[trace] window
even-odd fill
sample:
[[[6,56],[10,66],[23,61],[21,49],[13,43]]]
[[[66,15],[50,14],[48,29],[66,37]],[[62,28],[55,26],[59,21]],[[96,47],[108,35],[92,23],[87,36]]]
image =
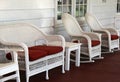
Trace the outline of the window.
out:
[[[75,9],[76,7],[75,12],[75,16],[78,17],[83,17],[85,15],[87,8],[87,0],[76,0],[76,4],[75,7],[76,5]]]
[[[57,24],[61,23],[60,20],[61,22],[61,17],[62,13],[69,13],[77,18],[80,17],[84,17],[84,16],[87,11],[87,0],[56,0],[56,7],[55,14],[56,16],[55,17],[56,21],[55,19],[56,23]]]
[[[57,14],[57,20],[61,20],[61,17],[62,13],[68,13],[72,14],[72,0],[57,0],[57,12],[56,10]]]
[[[120,0],[117,0],[117,12],[120,12]]]

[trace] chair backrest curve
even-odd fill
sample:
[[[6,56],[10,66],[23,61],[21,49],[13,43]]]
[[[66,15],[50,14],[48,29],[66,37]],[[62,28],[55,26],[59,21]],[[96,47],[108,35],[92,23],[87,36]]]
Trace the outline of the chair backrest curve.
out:
[[[76,19],[71,15],[66,13],[65,12],[62,16],[62,20],[64,25],[64,27],[70,36],[71,35],[77,35],[82,33],[83,31],[80,26]]]
[[[102,25],[98,20],[97,17],[96,17],[90,13],[86,13],[85,16],[87,22],[90,27],[93,31],[97,30],[101,30],[103,26]]]
[[[44,36],[42,32],[36,27],[33,25],[25,23],[17,23],[13,24],[14,23],[10,24],[0,25],[0,39],[8,42],[18,42],[16,43],[20,42],[27,43],[28,42],[32,42],[40,38],[40,37],[43,38],[44,38]]]

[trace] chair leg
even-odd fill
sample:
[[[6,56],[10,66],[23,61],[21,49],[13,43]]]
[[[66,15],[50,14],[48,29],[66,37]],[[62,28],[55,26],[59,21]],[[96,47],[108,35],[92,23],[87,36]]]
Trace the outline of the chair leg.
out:
[[[64,55],[63,57],[63,61],[62,64],[63,62],[62,67],[62,73],[65,73],[65,69],[64,62]]]
[[[103,58],[100,54],[98,58],[99,59],[104,59],[104,56]]]
[[[84,61],[85,60],[82,61],[81,59],[80,63],[91,63],[96,61],[92,60],[92,58],[90,57],[81,57],[79,58],[88,59]]]
[[[0,76],[0,80],[2,77],[4,76]],[[1,82],[1,79],[0,81]]]
[[[29,77],[26,73],[26,82],[29,82]]]
[[[1,79],[0,82],[3,82]]]
[[[17,82],[20,82],[20,77],[19,70],[16,71],[17,76],[16,80],[17,78]]]
[[[46,72],[46,80],[50,80],[49,79],[48,69]]]
[[[64,66],[63,64],[62,67],[62,73],[65,73]]]
[[[93,60],[90,60],[86,61],[80,61],[80,63],[92,63],[96,61]]]
[[[112,51],[109,47],[109,52],[113,52]]]
[[[94,60],[92,60],[91,56],[89,59],[90,62],[94,62]]]
[[[92,58],[96,60],[97,59],[104,59],[104,56],[103,58],[100,54],[99,57],[96,57]]]

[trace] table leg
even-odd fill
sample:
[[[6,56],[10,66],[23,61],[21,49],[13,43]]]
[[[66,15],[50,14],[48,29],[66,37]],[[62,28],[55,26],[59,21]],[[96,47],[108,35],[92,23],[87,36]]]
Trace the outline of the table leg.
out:
[[[68,70],[69,72],[70,68],[70,52],[69,48],[67,49],[66,50],[66,56],[65,60],[66,58],[65,63],[65,70]]]
[[[80,65],[80,46],[78,46],[78,49],[76,51],[76,60],[75,58],[76,62],[77,63],[75,63],[78,68]]]

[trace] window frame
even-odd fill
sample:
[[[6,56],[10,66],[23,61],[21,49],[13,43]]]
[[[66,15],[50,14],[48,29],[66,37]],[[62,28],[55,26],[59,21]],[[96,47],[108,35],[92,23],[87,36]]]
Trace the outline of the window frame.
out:
[[[74,7],[75,11],[75,16],[76,18],[80,17],[84,17],[86,12],[87,12],[87,7],[88,3],[87,5],[88,0],[80,0],[76,0],[75,5],[75,9]],[[78,1],[78,3],[76,2]],[[86,6],[86,10],[85,8]],[[78,8],[78,12],[77,10]],[[86,1],[86,2],[85,3],[85,1]],[[81,12],[80,13],[80,11],[81,11]],[[81,15],[81,13],[82,13],[82,14]]]
[[[77,18],[82,17],[86,16],[85,15],[85,12],[88,12],[89,0],[86,0],[87,1],[85,5],[84,1],[85,3],[85,0],[57,0],[55,2],[55,25],[58,25],[62,23],[61,16],[59,20],[58,19],[58,6],[59,6],[63,7],[61,8],[62,10],[61,11],[63,12],[60,14],[64,13],[66,13],[62,11],[64,9],[62,8],[66,5],[60,4],[62,5],[58,5],[58,1],[71,1],[71,6],[70,4],[71,8],[71,13],[70,14]],[[76,11],[77,13],[76,8],[77,4],[79,6],[83,6],[83,10],[82,8],[84,15],[81,16],[80,13],[78,14],[80,15],[76,16]],[[76,1],[80,1],[78,2],[83,1],[83,3],[76,4]],[[86,10],[84,12],[84,6],[86,6]],[[70,6],[68,5],[67,3],[66,7]],[[80,10],[80,7],[79,9],[78,13]]]
[[[120,13],[120,0],[117,0],[117,13]]]

